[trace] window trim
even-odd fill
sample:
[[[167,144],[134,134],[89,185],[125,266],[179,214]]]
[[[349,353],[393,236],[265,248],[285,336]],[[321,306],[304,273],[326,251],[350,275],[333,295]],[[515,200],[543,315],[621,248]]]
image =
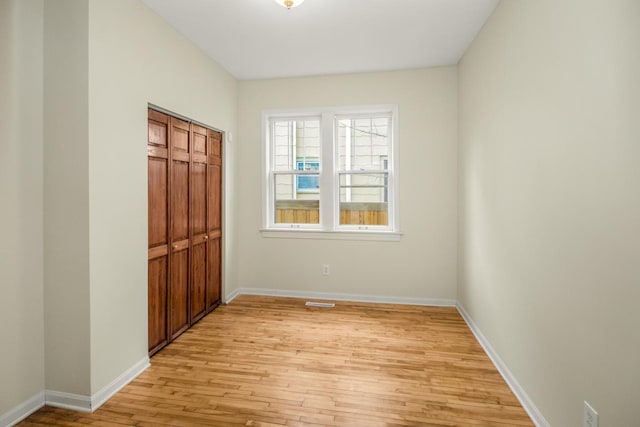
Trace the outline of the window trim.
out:
[[[399,121],[397,105],[385,104],[379,105],[286,109],[262,110],[262,133],[261,137],[262,155],[262,226],[261,230],[262,237],[328,239],[373,240],[399,241],[401,237],[399,207],[399,165],[398,156],[399,148],[398,137]],[[391,125],[391,150],[388,156],[388,194],[388,226],[362,225],[339,225],[340,210],[339,175],[349,171],[338,171],[338,151],[337,132],[339,119],[371,116],[389,116]],[[272,147],[271,122],[275,120],[295,120],[320,118],[320,138],[321,142],[320,165],[320,224],[275,224],[275,202],[272,178],[270,167],[272,163]]]

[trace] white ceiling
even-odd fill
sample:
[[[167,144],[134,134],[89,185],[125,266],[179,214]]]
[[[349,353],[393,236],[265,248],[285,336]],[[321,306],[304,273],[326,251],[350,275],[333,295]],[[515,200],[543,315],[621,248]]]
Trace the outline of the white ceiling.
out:
[[[151,8],[237,78],[243,80],[406,69],[456,64],[500,0],[307,0],[297,8],[287,10],[271,0],[142,0]]]

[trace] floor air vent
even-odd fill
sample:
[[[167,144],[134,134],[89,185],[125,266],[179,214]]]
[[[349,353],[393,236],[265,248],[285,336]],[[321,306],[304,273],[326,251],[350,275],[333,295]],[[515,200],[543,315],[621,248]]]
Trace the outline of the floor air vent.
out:
[[[317,307],[330,308],[334,308],[336,304],[332,303],[328,303],[314,302],[307,301],[304,306]]]

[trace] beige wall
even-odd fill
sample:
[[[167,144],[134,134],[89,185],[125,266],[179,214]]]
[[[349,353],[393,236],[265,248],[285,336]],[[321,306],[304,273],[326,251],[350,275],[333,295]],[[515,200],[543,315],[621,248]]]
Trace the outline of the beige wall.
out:
[[[236,188],[237,248],[237,286],[241,287],[405,297],[455,299],[456,286],[457,174],[457,104],[456,67],[434,69],[308,78],[239,82],[238,120],[240,132],[237,150]],[[259,231],[262,225],[261,140],[261,114],[264,109],[347,106],[396,103],[399,107],[400,209],[402,240],[398,242],[285,239],[263,238]],[[321,276],[321,264],[330,264],[330,276]]]
[[[640,399],[640,309],[640,190],[640,84],[640,2],[633,0],[545,0],[537,1],[503,1],[466,54],[459,67],[460,123],[460,192],[459,299],[551,426],[579,426],[582,421],[583,400],[588,400],[600,414],[600,427],[638,426],[636,407]]]
[[[43,200],[42,168],[43,156],[43,75],[42,61],[43,49],[43,0],[1,0],[0,5],[0,100],[0,206],[0,318],[0,415],[42,391],[44,386],[43,259]]]
[[[88,136],[87,35],[87,3],[71,0],[62,0],[57,2],[45,2],[44,53],[44,282],[45,320],[45,369],[47,389],[83,395],[89,394],[89,244],[87,140]]]
[[[154,104],[225,131],[234,131],[236,110],[236,80],[169,26],[141,2],[128,0],[105,1],[91,0],[89,6],[89,172],[91,352],[91,392],[95,393],[147,354],[147,103]],[[225,144],[228,156],[227,170],[233,170],[233,144]],[[225,215],[228,238],[232,227],[230,215]],[[232,205],[232,192],[226,198],[227,213]],[[230,255],[230,247],[226,246],[226,254]]]

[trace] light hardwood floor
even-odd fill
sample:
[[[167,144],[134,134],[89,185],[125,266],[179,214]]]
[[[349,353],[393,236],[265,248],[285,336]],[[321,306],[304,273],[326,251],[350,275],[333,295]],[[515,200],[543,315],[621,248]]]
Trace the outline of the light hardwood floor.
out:
[[[29,417],[20,426],[51,425],[77,426],[82,425],[193,426],[197,425],[296,426],[533,426],[531,421],[478,343],[455,308],[336,302],[336,308],[309,308],[299,299],[241,296],[228,305],[220,307],[151,359],[151,367],[92,414],[46,407]]]

